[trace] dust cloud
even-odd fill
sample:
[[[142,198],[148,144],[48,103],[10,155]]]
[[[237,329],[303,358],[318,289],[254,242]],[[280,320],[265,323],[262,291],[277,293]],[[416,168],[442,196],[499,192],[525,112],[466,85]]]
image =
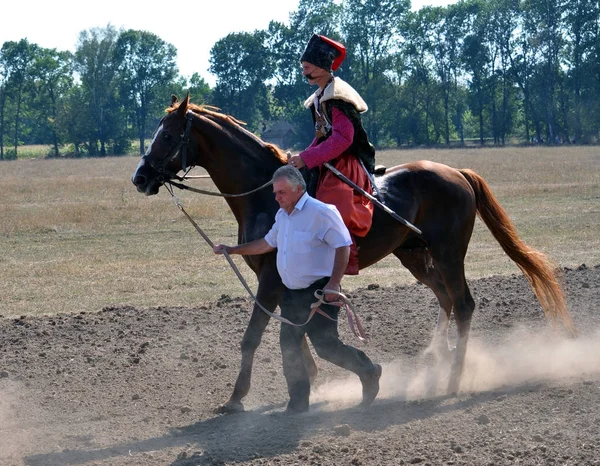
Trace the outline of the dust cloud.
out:
[[[23,446],[31,443],[32,439],[30,434],[20,426],[20,414],[23,401],[23,385],[16,383],[10,382],[5,384],[3,390],[0,390],[0,461],[19,458],[19,454]]]
[[[594,378],[600,376],[600,328],[579,338],[564,338],[551,331],[534,331],[530,329],[517,328],[497,343],[489,344],[472,336],[469,342],[466,364],[460,390],[464,393],[484,392],[543,381],[564,381],[570,379]],[[444,394],[448,382],[449,364],[434,365],[424,357],[409,359],[400,359],[384,365],[378,399],[413,400],[430,398]],[[327,382],[313,390],[310,403],[325,402],[326,410],[335,409],[360,402],[361,394],[361,384],[355,375]]]

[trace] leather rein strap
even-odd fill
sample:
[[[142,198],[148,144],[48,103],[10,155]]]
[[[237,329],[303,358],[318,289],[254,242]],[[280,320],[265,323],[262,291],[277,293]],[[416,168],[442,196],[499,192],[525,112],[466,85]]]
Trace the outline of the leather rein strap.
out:
[[[264,189],[272,184],[272,180],[271,180],[260,186],[250,191],[244,193],[234,194],[229,194],[217,192],[207,191],[196,188],[191,187],[186,185],[169,180],[168,183],[177,188],[211,196],[222,197],[242,197]],[[176,177],[183,181],[187,177]]]
[[[343,293],[332,290],[324,289],[322,290],[316,290],[314,294],[318,301],[311,305],[311,309],[317,309],[318,312],[331,320],[334,320],[319,309],[320,304],[324,304],[338,306],[344,309],[348,322],[348,324],[353,333],[359,340],[364,341],[368,340],[367,336],[361,321],[355,311],[349,299]],[[334,294],[338,296],[338,301],[325,301],[324,298],[326,294]]]

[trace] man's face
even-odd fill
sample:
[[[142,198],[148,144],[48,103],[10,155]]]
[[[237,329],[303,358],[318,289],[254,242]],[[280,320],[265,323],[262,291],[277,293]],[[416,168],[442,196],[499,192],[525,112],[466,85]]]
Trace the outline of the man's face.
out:
[[[316,66],[308,62],[301,62],[303,75],[307,78],[308,82],[312,85],[316,84],[319,79],[329,75],[329,72],[322,68]]]
[[[281,208],[285,210],[288,214],[292,212],[297,202],[303,194],[302,186],[298,186],[293,189],[287,179],[283,178],[280,178],[273,181],[273,190],[275,197]]]

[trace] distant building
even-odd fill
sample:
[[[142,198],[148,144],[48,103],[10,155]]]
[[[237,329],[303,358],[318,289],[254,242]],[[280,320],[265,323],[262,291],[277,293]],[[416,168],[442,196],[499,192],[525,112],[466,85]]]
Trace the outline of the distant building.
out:
[[[264,130],[261,135],[262,140],[276,145],[283,149],[292,148],[297,142],[297,135],[293,126],[288,121],[280,121],[265,129]]]

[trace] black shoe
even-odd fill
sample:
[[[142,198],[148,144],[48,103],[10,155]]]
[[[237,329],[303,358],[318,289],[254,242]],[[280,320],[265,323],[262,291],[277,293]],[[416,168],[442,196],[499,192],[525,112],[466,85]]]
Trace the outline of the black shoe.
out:
[[[382,366],[378,364],[375,364],[375,370],[369,375],[362,378],[361,377],[363,399],[359,406],[368,406],[373,402],[377,395],[379,391],[379,381],[382,374]]]

